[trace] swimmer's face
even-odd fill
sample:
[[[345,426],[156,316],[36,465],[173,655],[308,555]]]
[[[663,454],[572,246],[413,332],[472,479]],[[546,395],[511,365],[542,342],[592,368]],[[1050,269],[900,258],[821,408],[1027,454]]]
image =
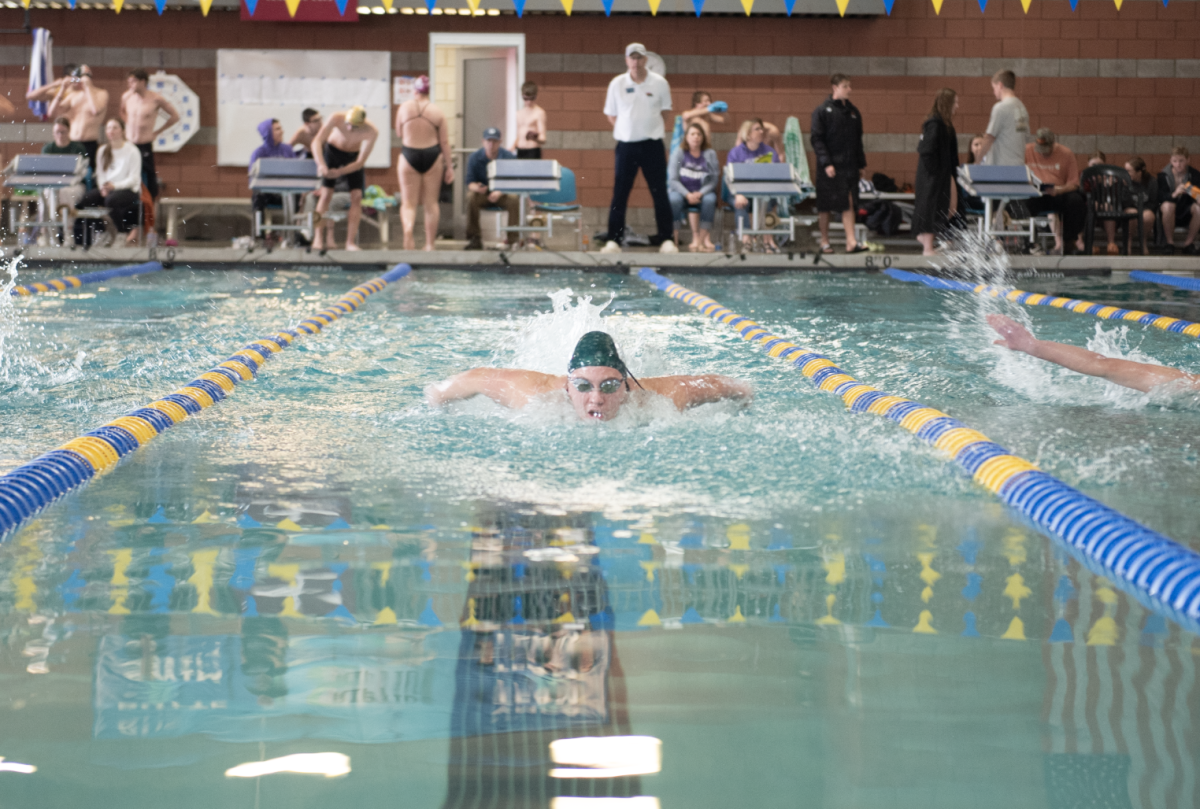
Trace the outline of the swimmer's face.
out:
[[[566,386],[567,394],[579,418],[591,421],[607,421],[615,417],[628,395],[623,377],[615,368],[600,366],[589,366],[574,370],[569,374]],[[602,389],[609,389],[615,387],[615,391],[606,394]]]

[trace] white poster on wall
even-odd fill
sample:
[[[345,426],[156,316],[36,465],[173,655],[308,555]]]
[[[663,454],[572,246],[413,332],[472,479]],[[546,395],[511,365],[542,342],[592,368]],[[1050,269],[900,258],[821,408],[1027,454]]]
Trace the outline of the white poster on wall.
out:
[[[256,127],[265,119],[274,118],[280,121],[288,138],[302,125],[301,113],[306,108],[318,109],[326,119],[333,113],[358,105],[366,107],[368,120],[379,129],[380,136],[367,163],[368,168],[390,167],[390,53],[382,51],[258,50],[219,49],[217,63],[218,87],[218,164],[225,166],[247,166],[251,152],[262,143]]]

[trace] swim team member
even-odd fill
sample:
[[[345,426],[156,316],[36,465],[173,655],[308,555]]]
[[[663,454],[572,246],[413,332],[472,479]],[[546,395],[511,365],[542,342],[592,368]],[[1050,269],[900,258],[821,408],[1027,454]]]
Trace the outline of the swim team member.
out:
[[[616,417],[622,405],[631,398],[636,402],[648,401],[651,395],[659,395],[671,400],[678,410],[727,399],[749,401],[753,394],[747,383],[719,375],[679,375],[638,380],[631,375],[620,357],[612,337],[604,332],[593,331],[584,335],[578,342],[568,365],[568,374],[564,376],[517,369],[475,368],[428,387],[426,391],[427,400],[434,406],[483,394],[505,407],[520,409],[534,399],[551,399],[564,390],[578,417],[585,420],[607,421]],[[638,389],[630,388],[631,378]]]
[[[1183,386],[1200,390],[1200,377],[1175,368],[1108,357],[1077,346],[1036,339],[1025,327],[1005,315],[991,314],[987,316],[988,323],[1003,337],[994,344],[1053,363],[1082,374],[1098,377],[1118,385],[1146,392],[1165,384],[1182,381]]]
[[[311,148],[322,182],[315,212],[322,217],[329,209],[338,179],[344,177],[349,188],[351,203],[347,219],[346,251],[357,251],[361,249],[357,243],[359,225],[362,213],[362,198],[365,185],[364,167],[378,138],[378,130],[367,118],[366,110],[361,106],[354,106],[349,111],[333,113],[313,138]],[[332,222],[327,220],[317,223],[311,248],[318,251],[325,249],[326,231],[332,247],[333,237]]]

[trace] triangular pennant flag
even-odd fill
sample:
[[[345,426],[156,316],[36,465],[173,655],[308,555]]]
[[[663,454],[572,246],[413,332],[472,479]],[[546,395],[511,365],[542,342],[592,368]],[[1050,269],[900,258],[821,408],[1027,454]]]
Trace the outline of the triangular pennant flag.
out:
[[[113,6],[115,13],[120,14],[124,4],[124,0],[113,0]],[[28,5],[25,6],[28,7]]]
[[[1118,11],[1121,9],[1122,1],[1123,0],[1114,0],[1115,4],[1116,7]]]
[[[692,0],[695,11],[697,17],[701,16],[701,13],[703,8],[704,0]]]
[[[76,7],[76,0],[69,0],[69,8],[71,9],[75,9]]]
[[[158,15],[161,16],[165,9],[166,0],[155,0],[155,5]]]
[[[1077,10],[1078,2],[1080,0],[1070,0],[1070,5],[1071,9],[1073,12]]]
[[[789,17],[791,16],[793,11],[795,0],[784,0],[787,13]],[[885,0],[885,2],[888,6],[889,14],[890,12],[890,2],[894,2],[894,0]]]
[[[286,6],[290,17],[294,18],[298,9],[299,4],[301,0],[285,0]]]
[[[602,0],[606,16],[611,16],[612,9],[614,0]]]
[[[247,10],[252,17],[256,11],[258,0],[244,0]]]
[[[895,0],[884,0],[885,11],[888,16],[890,16]]]
[[[653,17],[657,15],[657,11],[661,3],[661,0],[648,0],[650,9]]]
[[[202,12],[202,16],[206,17],[210,10],[212,5],[213,0],[199,0],[200,6]]]
[[[428,11],[432,13],[433,10],[436,5],[436,0],[425,0]]]
[[[515,10],[518,17],[523,17],[523,11],[525,0],[513,0]]]
[[[982,14],[986,12],[986,8],[987,0],[978,0],[979,6]]]
[[[935,14],[940,15],[940,11],[944,0],[932,0],[933,6],[935,10]]]
[[[348,4],[348,0],[336,0],[336,3],[338,10],[340,16],[344,16]],[[391,0],[387,0],[385,3],[385,10],[390,10],[391,4]]]
[[[1021,0],[1022,6],[1025,14],[1027,14],[1031,5],[1032,0]]]
[[[560,0],[560,1],[567,16],[571,16],[573,5],[573,0]],[[475,0],[475,4],[478,5],[479,0]]]
[[[22,0],[22,4],[24,8],[28,9],[30,7],[31,1],[32,0]]]
[[[747,16],[750,16],[754,1],[755,0],[741,0],[741,4]]]
[[[481,0],[467,0],[468,5],[474,15],[478,11]]]
[[[840,16],[844,17],[850,0],[837,0],[837,5],[839,12]]]

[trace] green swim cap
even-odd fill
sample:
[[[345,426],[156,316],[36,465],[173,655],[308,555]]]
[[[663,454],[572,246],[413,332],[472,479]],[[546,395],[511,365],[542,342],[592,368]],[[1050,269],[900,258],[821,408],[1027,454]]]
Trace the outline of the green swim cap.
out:
[[[592,331],[583,335],[577,343],[568,366],[568,372],[584,367],[600,366],[613,368],[619,371],[623,377],[628,376],[628,370],[618,353],[615,343],[609,334],[599,331]]]

